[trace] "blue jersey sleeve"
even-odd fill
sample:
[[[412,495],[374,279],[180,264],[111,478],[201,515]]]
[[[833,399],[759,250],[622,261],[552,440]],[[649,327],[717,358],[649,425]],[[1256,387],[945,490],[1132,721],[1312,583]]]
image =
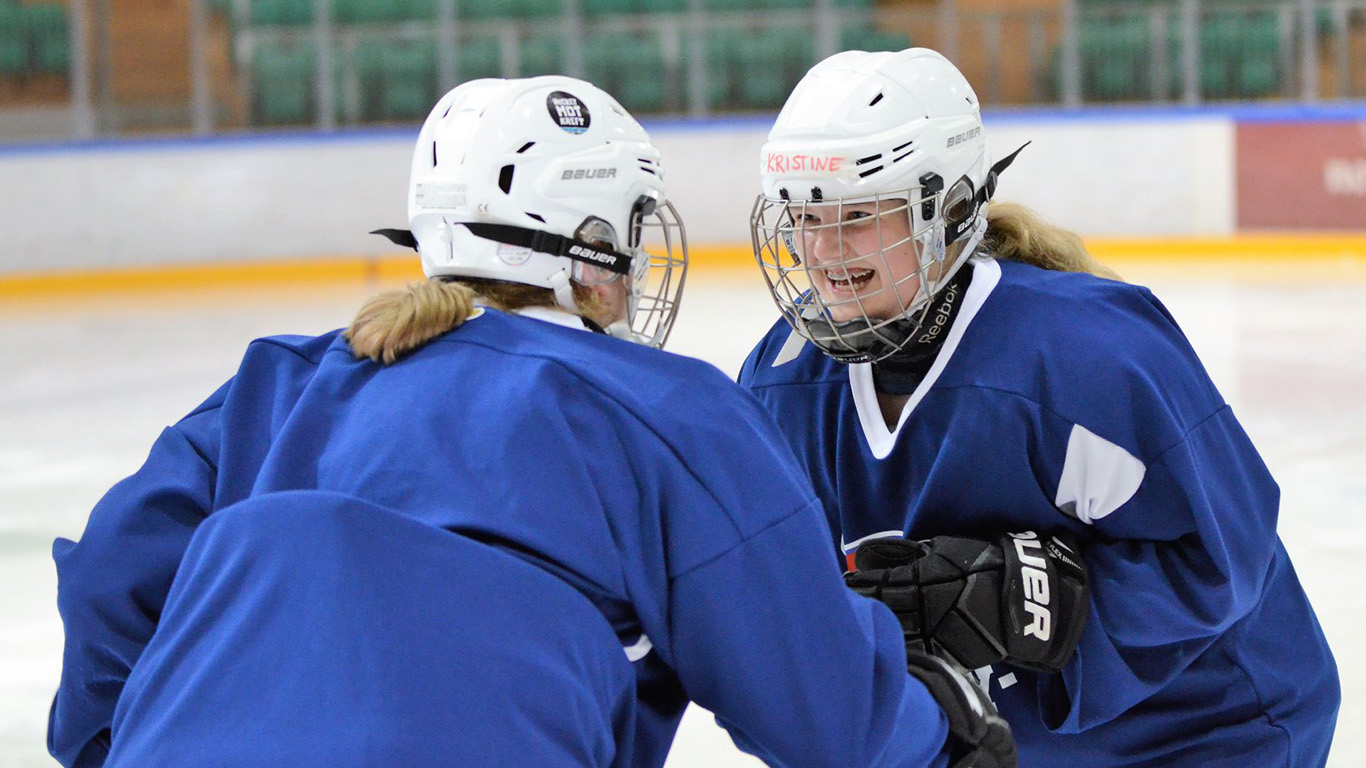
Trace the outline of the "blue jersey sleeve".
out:
[[[48,746],[52,755],[68,768],[87,768],[102,765],[108,752],[113,711],[132,667],[151,638],[180,561],[191,536],[212,507],[220,407],[227,385],[196,411],[160,435],[141,470],[114,486],[94,508],[79,543],[59,539],[53,544],[59,584],[58,606],[65,630],[62,676],[49,719]]]
[[[672,632],[679,676],[691,699],[714,712],[742,748],[773,766],[830,765],[941,766],[948,724],[924,686],[906,674],[901,628],[887,607],[846,590],[822,549],[824,523],[814,502],[711,560],[671,580]]]
[[[1141,484],[1124,506],[1093,522],[1097,535],[1086,553],[1093,579],[1091,620],[1075,658],[1060,680],[1045,680],[1045,717],[1058,732],[1075,732],[1108,722],[1167,685],[1235,623],[1258,606],[1276,548],[1275,526],[1280,491],[1229,408],[1224,407],[1195,426],[1182,440],[1148,464]]]
[[[692,700],[713,712],[742,747],[774,766],[831,765],[937,765],[947,737],[947,720],[926,689],[906,672],[904,642],[898,622],[886,607],[855,595],[846,588],[828,549],[829,529],[804,473],[775,424],[751,397],[722,380],[710,387],[698,377],[688,400],[688,427],[659,432],[679,466],[658,478],[671,513],[663,543],[668,575],[663,609],[645,611],[646,628]]]

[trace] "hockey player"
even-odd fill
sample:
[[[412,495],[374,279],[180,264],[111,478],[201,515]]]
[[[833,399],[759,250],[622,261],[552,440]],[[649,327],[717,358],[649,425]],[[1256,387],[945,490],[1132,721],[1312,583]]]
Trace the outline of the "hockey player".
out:
[[[100,500],[79,543],[59,540],[54,547],[66,640],[63,673],[50,717],[49,748],[64,766],[136,768],[163,766],[660,766],[688,699],[711,709],[742,746],[778,766],[1015,766],[1009,731],[982,695],[940,660],[908,652],[893,613],[847,590],[822,552],[828,533],[815,495],[771,420],[744,392],[710,366],[659,351],[673,321],[686,260],[681,226],[665,198],[659,150],[614,99],[586,82],[563,77],[466,82],[436,103],[417,140],[409,192],[410,229],[386,234],[417,249],[430,281],[370,300],[346,332],[256,340],[232,380],[157,440],[144,466]],[[645,252],[641,232],[650,226],[660,247]]]
[[[762,188],[752,219],[756,256],[783,317],[748,357],[739,378],[773,413],[815,483],[856,590],[888,601],[917,645],[972,669],[1016,734],[1022,766],[1197,766],[1203,768],[1324,765],[1341,697],[1334,659],[1276,532],[1279,488],[1170,314],[1147,289],[1123,283],[1088,255],[1075,235],[1047,224],[1021,205],[987,204],[1014,153],[992,164],[973,89],[949,60],[925,48],[892,53],[842,52],[816,65],[793,90],[761,151]]]

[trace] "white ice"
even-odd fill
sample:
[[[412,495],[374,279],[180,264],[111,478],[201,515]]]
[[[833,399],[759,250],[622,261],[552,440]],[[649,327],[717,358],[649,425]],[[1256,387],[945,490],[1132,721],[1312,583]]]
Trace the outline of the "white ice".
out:
[[[345,324],[373,285],[339,283],[279,289],[201,289],[182,293],[6,300],[0,306],[0,595],[0,768],[55,767],[44,747],[47,712],[59,671],[62,633],[55,607],[55,577],[48,550],[54,537],[78,538],[90,508],[109,486],[138,467],[159,430],[192,408],[231,374],[247,341],[263,334],[320,332]],[[1287,264],[1283,270],[1250,278],[1214,271],[1195,275],[1135,266],[1124,269],[1130,278],[1153,286],[1183,326],[1283,487],[1281,533],[1335,651],[1345,691],[1331,768],[1366,766],[1366,734],[1354,727],[1366,720],[1366,591],[1361,585],[1366,557],[1366,278],[1359,269],[1308,279],[1290,277],[1299,270]],[[775,315],[757,273],[692,275],[671,350],[707,359],[731,375]],[[760,763],[738,752],[705,712],[689,710],[668,768],[754,766]]]

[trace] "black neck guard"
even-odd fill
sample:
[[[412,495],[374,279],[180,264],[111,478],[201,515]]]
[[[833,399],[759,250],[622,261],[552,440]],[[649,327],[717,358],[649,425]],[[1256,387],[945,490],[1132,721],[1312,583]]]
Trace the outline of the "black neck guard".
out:
[[[891,395],[908,395],[913,393],[930,368],[942,347],[948,331],[957,315],[972,278],[973,268],[971,264],[964,264],[948,284],[941,289],[931,301],[931,306],[910,342],[895,354],[872,365],[874,387],[879,393]]]

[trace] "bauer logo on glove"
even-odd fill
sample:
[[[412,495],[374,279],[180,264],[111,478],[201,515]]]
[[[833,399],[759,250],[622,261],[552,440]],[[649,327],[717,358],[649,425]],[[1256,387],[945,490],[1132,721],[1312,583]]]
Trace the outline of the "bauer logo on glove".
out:
[[[897,538],[873,539],[861,545],[854,555],[855,571],[846,574],[846,583],[858,593],[885,602],[900,619],[909,648],[944,657],[969,670],[1002,661],[1028,669],[1055,673],[1070,660],[1081,635],[1089,609],[1086,572],[1074,539],[1064,532],[1041,538],[1036,532],[1021,532],[990,541],[944,535],[923,542]]]

